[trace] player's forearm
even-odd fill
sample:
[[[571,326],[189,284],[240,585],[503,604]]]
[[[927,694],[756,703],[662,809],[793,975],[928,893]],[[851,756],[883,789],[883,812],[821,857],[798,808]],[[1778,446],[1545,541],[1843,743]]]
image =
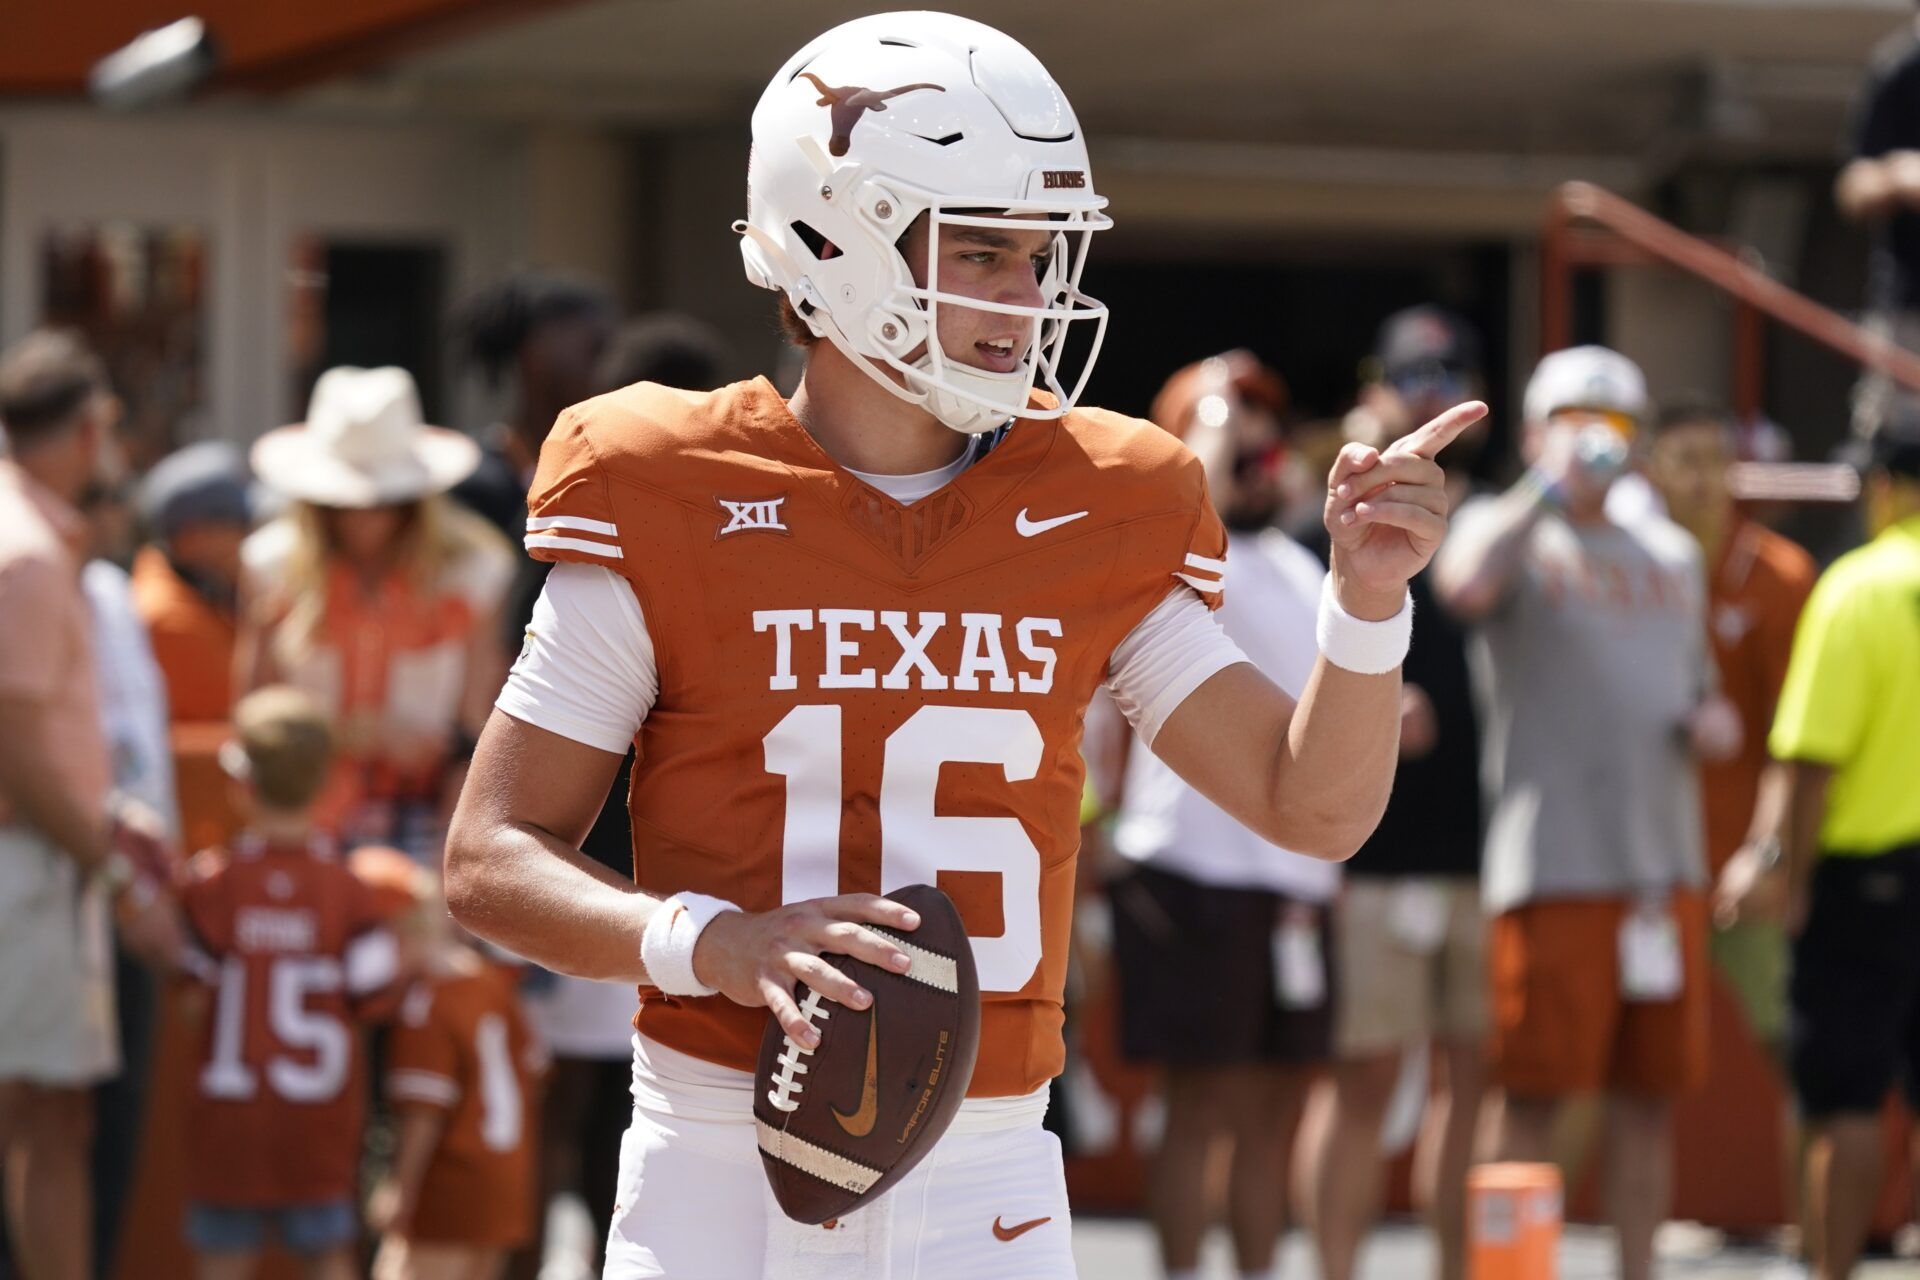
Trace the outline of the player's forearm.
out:
[[[550,970],[588,979],[637,983],[646,980],[640,949],[641,934],[657,902],[550,833],[524,824],[485,820],[468,813],[464,796],[448,836],[445,875],[446,895],[451,916],[472,932]]]
[[[451,914],[475,933],[549,969],[588,979],[641,981],[640,938],[656,901],[641,895],[633,884],[577,851],[602,808],[620,758],[496,711],[481,734],[448,832],[444,884]]]
[[[1321,659],[1297,703],[1248,662],[1237,663],[1218,672],[1186,697],[1165,721],[1150,747],[1175,773],[1235,819],[1267,841],[1305,855],[1339,861],[1351,855],[1375,829],[1390,789],[1398,742],[1400,681],[1397,672],[1366,677],[1336,668]]]
[[[1433,583],[1437,595],[1450,611],[1467,620],[1478,620],[1493,611],[1509,590],[1523,563],[1528,537],[1544,509],[1545,494],[1537,479],[1529,478],[1518,483],[1498,501],[1492,516],[1467,529],[1454,532],[1435,557]]]
[[[1332,665],[1321,657],[1287,726],[1275,773],[1273,802],[1276,842],[1294,851],[1331,860],[1345,860],[1375,831],[1391,791],[1399,741],[1401,680],[1398,670],[1380,675],[1360,675]]]

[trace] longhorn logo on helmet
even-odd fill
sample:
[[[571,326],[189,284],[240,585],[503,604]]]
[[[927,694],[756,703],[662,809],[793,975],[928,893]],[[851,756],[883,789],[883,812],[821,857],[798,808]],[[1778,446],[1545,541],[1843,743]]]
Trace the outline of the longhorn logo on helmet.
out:
[[[866,113],[886,110],[886,100],[908,93],[921,90],[945,92],[944,86],[925,83],[908,85],[885,91],[879,91],[858,86],[830,87],[811,72],[801,72],[799,77],[809,80],[822,95],[816,104],[830,108],[831,135],[828,150],[835,158],[846,155],[850,147],[852,131]]]

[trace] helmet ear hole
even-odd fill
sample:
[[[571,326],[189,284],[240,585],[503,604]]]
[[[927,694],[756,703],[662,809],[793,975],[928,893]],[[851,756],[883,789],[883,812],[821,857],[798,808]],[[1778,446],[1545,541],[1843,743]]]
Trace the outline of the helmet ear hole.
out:
[[[792,231],[817,261],[824,261],[841,256],[838,248],[815,228],[802,221],[795,221],[789,224]]]

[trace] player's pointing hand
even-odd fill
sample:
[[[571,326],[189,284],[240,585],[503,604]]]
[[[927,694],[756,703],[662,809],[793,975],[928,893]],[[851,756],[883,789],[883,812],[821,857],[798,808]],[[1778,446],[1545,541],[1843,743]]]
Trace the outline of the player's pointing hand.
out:
[[[1341,450],[1330,473],[1323,518],[1332,542],[1335,582],[1345,609],[1362,617],[1387,617],[1399,609],[1406,583],[1431,560],[1446,533],[1449,505],[1444,486],[1444,473],[1436,459],[1441,450],[1487,413],[1486,404],[1472,400],[1450,409],[1382,450],[1352,442]]]

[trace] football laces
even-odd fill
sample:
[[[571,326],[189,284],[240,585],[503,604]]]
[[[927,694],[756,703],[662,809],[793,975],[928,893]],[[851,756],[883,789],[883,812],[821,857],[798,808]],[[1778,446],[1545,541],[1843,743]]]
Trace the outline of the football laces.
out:
[[[783,1038],[782,1052],[776,1058],[777,1069],[772,1076],[772,1086],[766,1094],[769,1105],[782,1112],[791,1113],[801,1105],[797,1099],[805,1087],[799,1078],[811,1070],[805,1059],[810,1058],[813,1050],[801,1046],[789,1035]],[[820,1023],[832,1016],[830,1010],[818,991],[810,991],[798,1010],[803,1019],[818,1033]]]

